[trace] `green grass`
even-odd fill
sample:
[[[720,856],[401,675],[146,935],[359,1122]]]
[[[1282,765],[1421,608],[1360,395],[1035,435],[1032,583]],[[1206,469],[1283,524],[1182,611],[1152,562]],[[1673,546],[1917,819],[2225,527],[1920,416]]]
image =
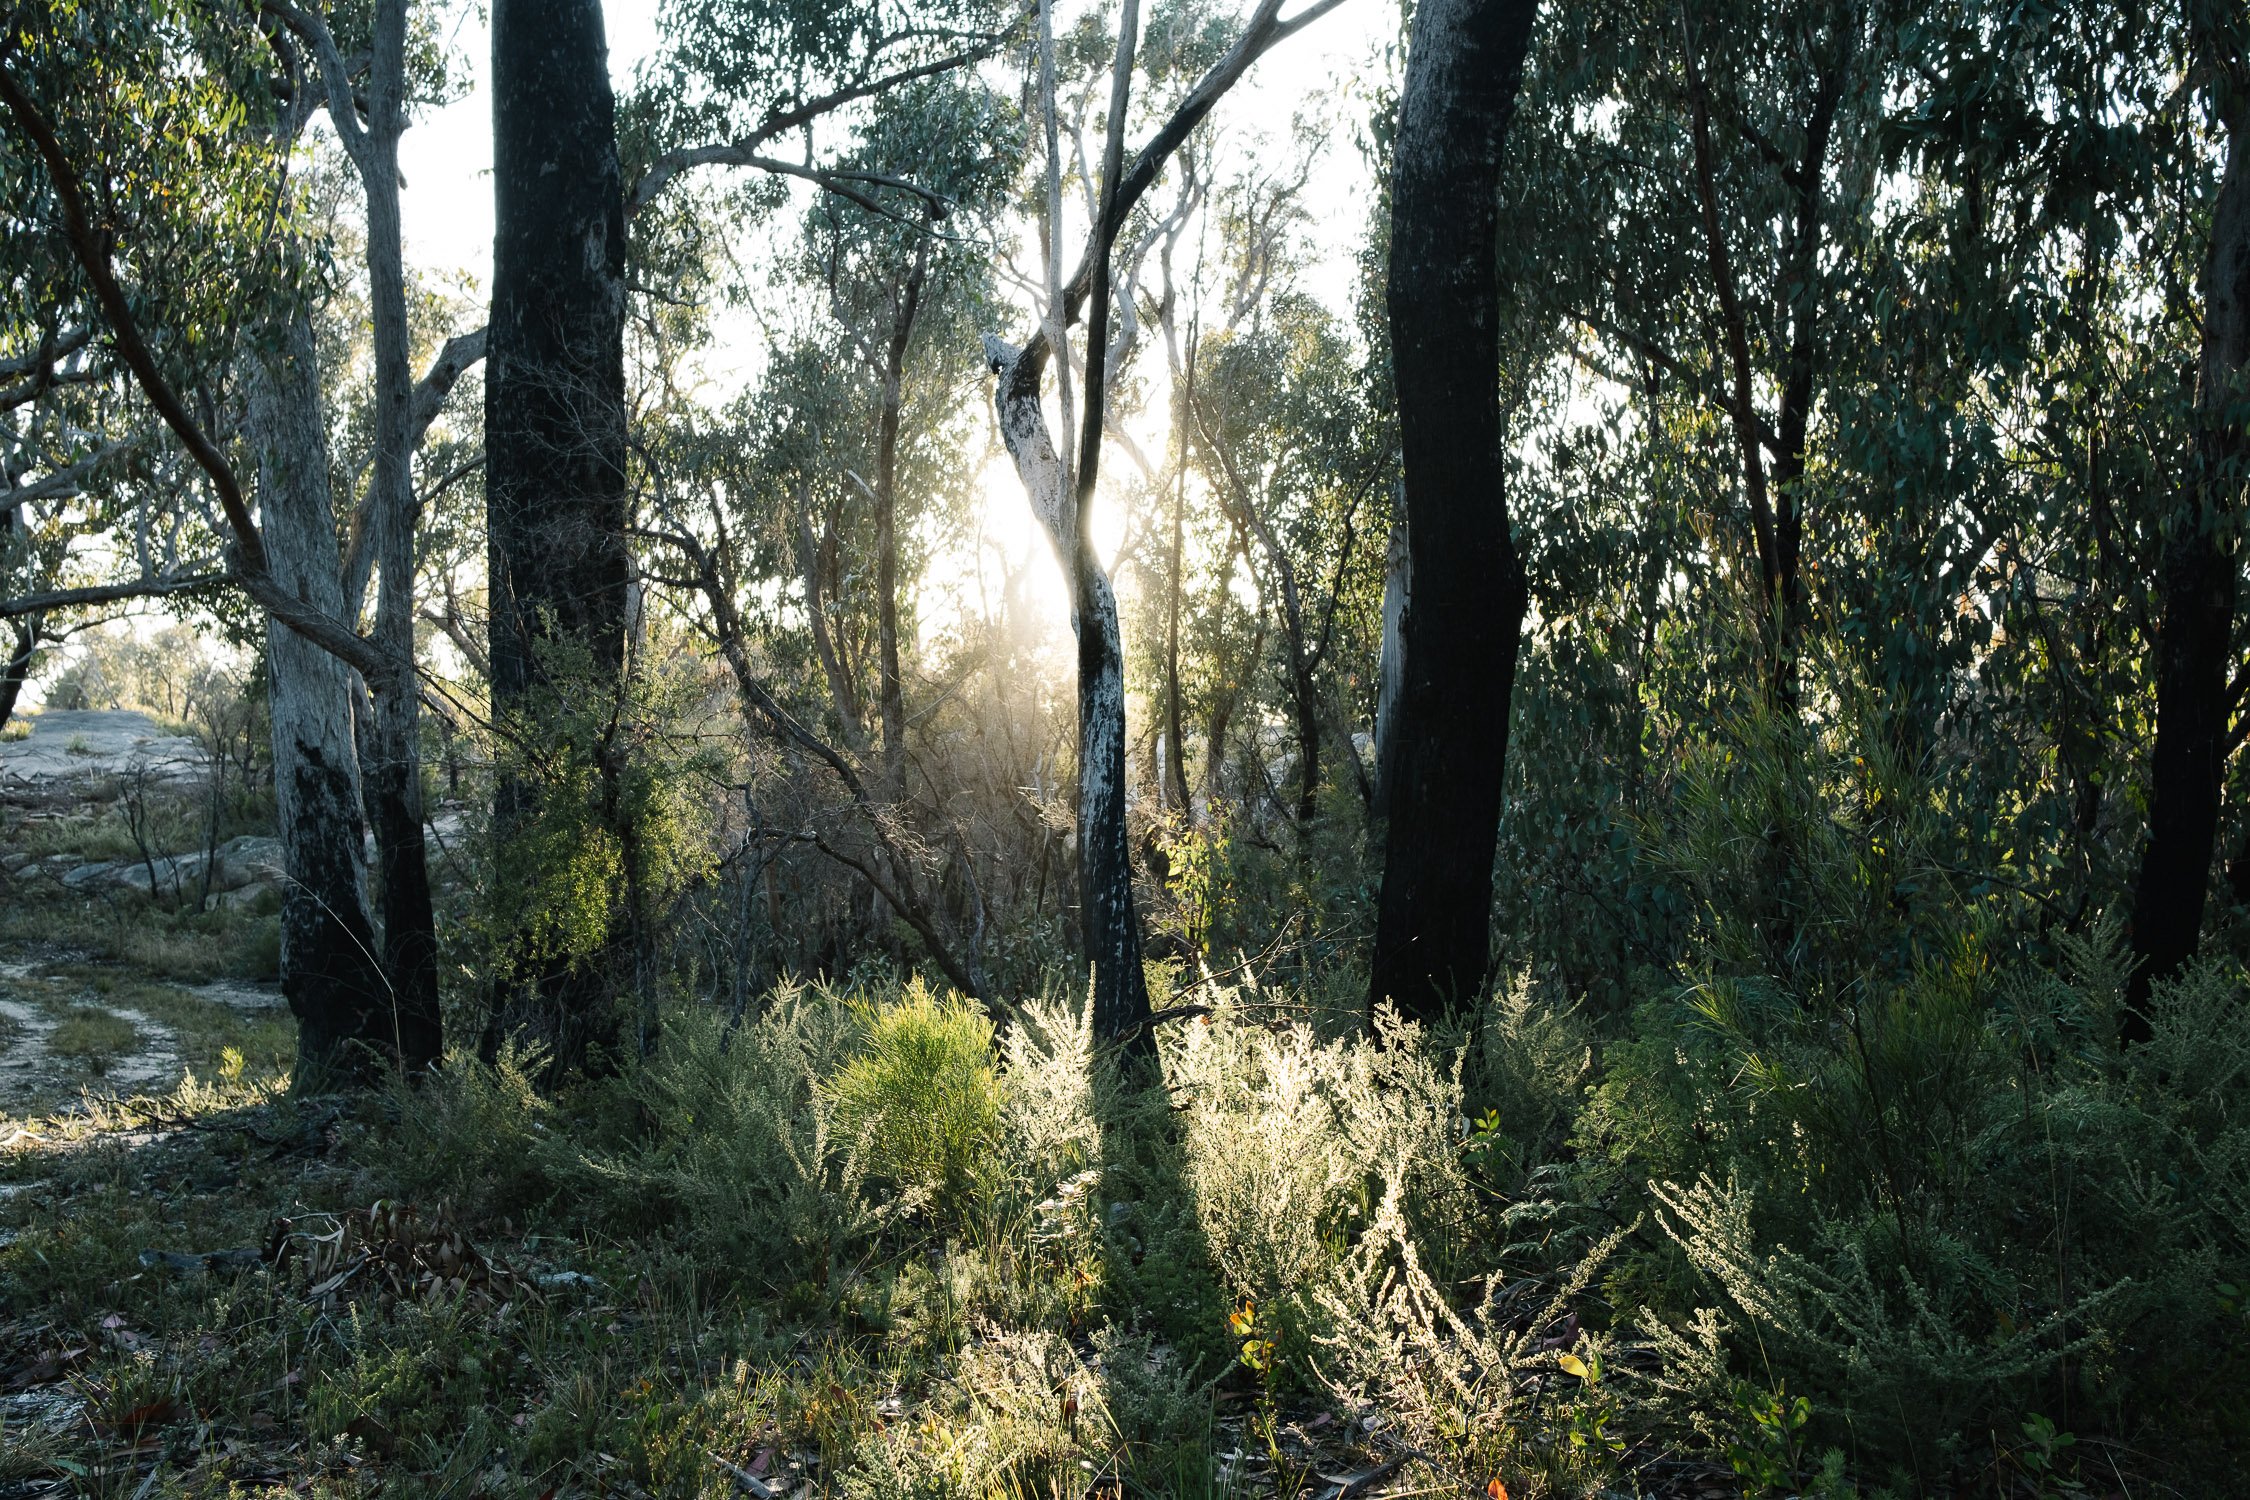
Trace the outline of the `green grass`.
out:
[[[111,1061],[130,1052],[138,1042],[138,1034],[130,1021],[110,1011],[92,1006],[74,1006],[67,1011],[48,1037],[47,1046],[54,1054],[87,1062],[99,1069]]]

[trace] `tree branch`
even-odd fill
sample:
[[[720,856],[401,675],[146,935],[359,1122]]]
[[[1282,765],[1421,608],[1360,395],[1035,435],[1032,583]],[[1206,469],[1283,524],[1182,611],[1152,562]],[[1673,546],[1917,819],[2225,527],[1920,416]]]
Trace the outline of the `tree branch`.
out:
[[[233,575],[247,593],[286,626],[360,671],[371,682],[387,681],[413,666],[394,659],[338,621],[311,608],[281,587],[268,570],[263,542],[232,467],[191,414],[157,366],[112,267],[106,235],[98,235],[90,223],[79,178],[53,130],[4,62],[0,62],[0,99],[42,157],[63,215],[64,232],[102,307],[118,351],[148,399],[211,482],[234,539]]]
[[[132,599],[163,597],[209,588],[236,581],[235,576],[221,571],[187,575],[138,579],[122,583],[47,591],[0,601],[0,618],[12,618],[78,606],[111,603]]]
[[[703,165],[743,165],[820,180],[808,168],[778,164],[760,154],[760,148],[775,138],[852,103],[902,85],[981,61],[999,48],[1034,8],[1025,4],[1007,26],[974,45],[934,61],[854,83],[769,116],[750,133],[727,143],[677,149],[660,156],[634,185],[627,198],[626,211],[629,217],[643,210],[671,180],[682,172]],[[921,191],[903,183],[892,183],[912,191]]]

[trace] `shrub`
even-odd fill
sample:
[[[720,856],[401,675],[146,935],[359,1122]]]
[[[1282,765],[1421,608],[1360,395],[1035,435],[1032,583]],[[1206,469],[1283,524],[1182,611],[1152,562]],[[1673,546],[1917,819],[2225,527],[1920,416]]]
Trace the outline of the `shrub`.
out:
[[[936,1000],[916,978],[896,1003],[862,1006],[865,1032],[858,1054],[826,1085],[835,1105],[837,1127],[848,1137],[864,1141],[868,1170],[904,1191],[946,1209],[959,1210],[988,1182],[1001,1124],[1001,1093],[994,1067],[993,1026],[973,1003],[961,999]]]

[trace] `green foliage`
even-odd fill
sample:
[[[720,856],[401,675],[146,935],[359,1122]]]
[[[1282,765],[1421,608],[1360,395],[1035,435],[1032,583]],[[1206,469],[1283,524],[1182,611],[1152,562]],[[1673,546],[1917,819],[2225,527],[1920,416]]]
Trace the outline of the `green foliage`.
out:
[[[993,1067],[992,1024],[972,1002],[956,998],[938,1000],[916,979],[897,1002],[870,1008],[858,1054],[825,1085],[832,1097],[838,1129],[862,1141],[869,1172],[938,1205],[957,1208],[975,1195],[996,1146],[1002,1110],[999,1082]]]

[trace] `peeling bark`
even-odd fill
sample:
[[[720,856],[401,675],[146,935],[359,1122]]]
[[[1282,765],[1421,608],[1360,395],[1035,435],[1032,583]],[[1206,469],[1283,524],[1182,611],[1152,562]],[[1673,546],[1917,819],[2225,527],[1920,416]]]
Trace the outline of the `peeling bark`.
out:
[[[1113,588],[1088,539],[1083,536],[1069,478],[1055,449],[1040,406],[1037,349],[1021,352],[988,335],[984,345],[996,380],[996,407],[1003,438],[1032,505],[1064,567],[1071,586],[1073,624],[1077,635],[1080,772],[1077,812],[1081,942],[1093,973],[1095,1030],[1100,1036],[1145,1038],[1149,1010],[1125,819],[1126,735],[1121,634]]]

